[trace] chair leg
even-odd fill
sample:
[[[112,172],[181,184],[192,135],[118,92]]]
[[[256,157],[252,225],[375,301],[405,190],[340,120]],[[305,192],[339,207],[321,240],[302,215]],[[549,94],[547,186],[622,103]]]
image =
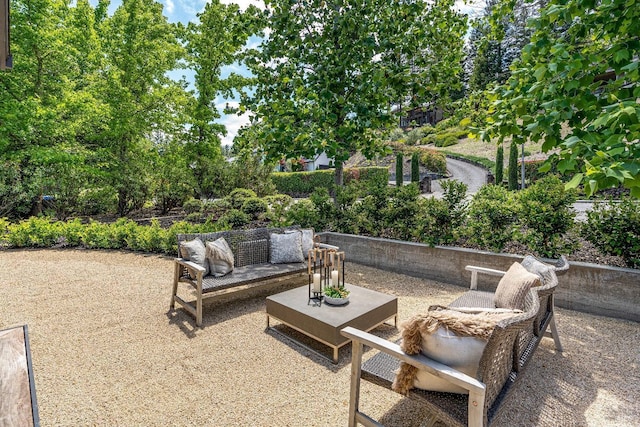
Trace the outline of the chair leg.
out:
[[[360,342],[353,341],[352,348],[352,362],[350,392],[349,414],[348,427],[355,427],[357,424],[356,414],[358,413],[359,409],[360,380],[361,372],[361,367],[363,351],[363,344]]]
[[[562,352],[563,348],[561,344],[555,321],[555,317],[554,314],[551,318],[549,325],[551,331],[551,335],[554,340],[555,346],[557,351]]]
[[[180,274],[180,269],[181,269],[180,265],[177,263],[175,264],[174,273],[174,277],[172,293],[170,305],[170,309],[172,312],[175,308],[175,298],[177,294],[178,283]]]

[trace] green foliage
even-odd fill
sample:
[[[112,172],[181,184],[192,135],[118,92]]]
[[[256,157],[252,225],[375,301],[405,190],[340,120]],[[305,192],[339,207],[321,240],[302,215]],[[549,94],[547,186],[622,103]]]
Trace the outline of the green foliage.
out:
[[[592,210],[587,213],[587,218],[580,229],[581,235],[607,254],[621,256],[629,267],[640,268],[640,207],[636,200],[626,197],[618,201],[610,201],[606,203],[595,203]]]
[[[412,94],[421,102],[446,98],[450,89],[459,86],[460,61],[462,54],[463,35],[466,29],[466,17],[455,11],[453,0],[440,1],[437,5],[426,2],[390,2],[382,0],[355,0],[332,8],[321,2],[305,2],[294,8],[289,0],[270,0],[266,15],[266,26],[272,30],[249,63],[250,68],[257,80],[256,90],[251,99],[245,99],[243,105],[255,112],[263,125],[262,151],[271,159],[306,157],[310,159],[323,152],[336,162],[335,184],[342,185],[342,166],[353,151],[361,151],[368,159],[386,150],[376,131],[395,127],[396,119],[389,109],[389,101],[401,99]]]
[[[419,160],[421,165],[425,167],[428,171],[442,174],[446,173],[446,155],[439,151],[431,149],[426,149],[424,148],[419,150]]]
[[[292,204],[287,211],[286,218],[288,224],[296,224],[302,227],[312,227],[317,230],[323,230],[319,226],[319,216],[312,201],[308,199],[302,199]]]
[[[508,189],[512,191],[518,189],[518,148],[515,142],[511,142],[509,153],[508,174]]]
[[[193,198],[189,198],[186,202],[183,203],[183,209],[187,214],[198,213],[202,211],[203,209],[203,203],[201,200]]]
[[[504,148],[502,144],[499,144],[497,148],[496,154],[495,173],[495,181],[496,185],[502,185],[504,178],[503,174],[504,172]]]
[[[418,127],[414,129],[413,129],[407,133],[405,140],[406,145],[415,145],[421,142],[422,139],[424,135],[424,132],[422,127]]]
[[[244,188],[235,188],[226,198],[230,204],[232,209],[241,209],[245,201],[250,198],[256,198],[257,194],[252,190]]]
[[[533,33],[530,43],[523,48],[521,58],[512,65],[512,75],[504,85],[496,89],[492,96],[492,113],[483,135],[485,139],[511,137],[519,143],[529,140],[543,142],[542,151],[554,153],[549,158],[558,161],[558,171],[574,177],[567,185],[574,188],[582,183],[588,196],[603,188],[616,187],[621,184],[630,189],[633,197],[640,197],[640,103],[636,102],[640,94],[640,60],[638,54],[640,50],[640,7],[625,0],[598,2],[590,0],[551,0],[530,23]],[[497,8],[498,14],[509,8]]]
[[[568,248],[563,240],[564,235],[574,224],[575,213],[572,206],[575,201],[575,191],[565,191],[563,183],[556,176],[546,176],[524,190],[517,193],[516,200],[518,204],[518,220],[522,228],[521,235],[517,238],[534,252],[553,259],[566,252]]]
[[[272,174],[272,180],[278,192],[286,194],[295,197],[303,197],[309,195],[317,188],[324,187],[322,188],[332,189],[334,185],[334,172],[331,170],[319,170],[311,172],[280,172]]]
[[[260,198],[256,197],[252,197],[245,199],[242,205],[241,210],[245,213],[251,216],[255,219],[261,214],[266,213],[268,209],[268,203],[264,200]]]
[[[235,209],[231,209],[225,213],[219,218],[219,222],[223,224],[227,225],[234,229],[241,228],[250,223],[251,219],[249,215],[242,211],[234,208]]]
[[[420,182],[420,175],[419,162],[420,158],[419,153],[415,152],[414,152],[411,157],[411,182],[416,183]]]
[[[61,228],[59,223],[47,218],[32,217],[17,223],[8,225],[7,230],[7,240],[9,244],[15,247],[50,247],[56,244],[61,234]]]
[[[405,137],[405,132],[403,129],[399,128],[394,128],[390,133],[388,139],[393,142],[397,142],[404,141]]]
[[[445,128],[440,128],[437,126],[444,122],[443,120],[436,125],[436,131],[428,135],[423,138],[423,144],[433,144],[437,147],[445,147],[457,144],[459,139],[466,138],[469,132],[461,127]],[[448,120],[444,123],[450,123]]]
[[[462,231],[462,238],[467,240],[471,243],[493,251],[501,251],[506,243],[512,240],[516,226],[517,210],[514,194],[503,187],[484,185],[473,197],[469,206],[468,216],[466,225]]]
[[[404,162],[404,156],[401,152],[396,155],[396,164],[395,168],[396,178],[396,185],[397,187],[401,187],[403,185],[403,181],[404,177],[403,178]]]
[[[293,198],[284,194],[276,194],[278,195],[267,196],[263,199],[268,203],[269,207],[267,213],[267,217],[272,223],[276,227],[291,225],[287,220],[287,209],[293,202]]]
[[[326,188],[330,193],[334,188],[334,172],[330,170],[317,170],[310,172],[280,172],[271,174],[271,178],[278,192],[289,195],[293,197],[305,197],[311,194],[317,188]],[[344,170],[344,181],[346,185],[353,180],[365,182],[388,183],[388,169],[381,167],[365,167],[361,168],[348,168]]]

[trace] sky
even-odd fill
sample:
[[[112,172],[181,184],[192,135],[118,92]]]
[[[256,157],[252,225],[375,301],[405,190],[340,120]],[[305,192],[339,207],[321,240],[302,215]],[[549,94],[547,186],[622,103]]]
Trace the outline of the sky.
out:
[[[197,14],[203,10],[208,0],[158,0],[163,6],[163,13],[170,22],[179,22],[186,23],[197,20]],[[225,99],[220,97],[216,100],[216,104],[221,114],[221,118],[217,121],[226,127],[227,131],[227,135],[222,138],[222,145],[230,145],[238,131],[242,126],[248,123],[249,119],[247,114],[241,116],[233,115],[226,115],[221,112],[227,102],[232,106],[237,106],[237,99]],[[465,5],[462,0],[458,0],[457,3],[460,10],[471,15],[476,14],[483,9],[484,1],[478,0],[467,1],[471,4]],[[224,4],[237,3],[243,11],[251,4],[264,9],[264,4],[262,0],[221,0],[220,2]],[[186,70],[177,70],[170,73],[170,77],[178,79],[183,76],[189,81],[193,81],[193,74]],[[245,75],[249,72],[236,66],[232,66],[222,70],[223,76],[232,71]],[[109,8],[109,12],[111,15],[120,4],[120,0],[113,0]],[[248,43],[254,43],[259,42],[259,40],[252,39]],[[98,0],[89,1],[95,6]]]

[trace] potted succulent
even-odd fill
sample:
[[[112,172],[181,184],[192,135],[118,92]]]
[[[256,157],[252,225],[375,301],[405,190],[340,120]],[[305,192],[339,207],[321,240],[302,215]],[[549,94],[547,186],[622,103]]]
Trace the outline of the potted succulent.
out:
[[[344,286],[336,287],[329,286],[329,287],[324,288],[323,292],[324,296],[324,301],[329,304],[334,305],[342,305],[347,303],[349,299],[349,295],[350,291],[346,290]]]

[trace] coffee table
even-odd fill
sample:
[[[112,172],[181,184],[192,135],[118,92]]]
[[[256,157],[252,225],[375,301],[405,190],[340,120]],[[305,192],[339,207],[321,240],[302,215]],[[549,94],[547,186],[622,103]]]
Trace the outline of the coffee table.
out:
[[[267,329],[282,334],[282,333],[270,326],[270,317],[334,349],[332,363],[338,363],[338,349],[351,341],[340,334],[341,329],[351,326],[364,331],[369,331],[393,318],[397,327],[397,297],[353,285],[346,284],[346,288],[350,291],[348,304],[338,306],[334,306],[309,299],[308,286],[304,286],[267,297],[266,304]],[[288,338],[313,352],[326,358],[326,356],[306,346],[292,337],[283,334]]]

